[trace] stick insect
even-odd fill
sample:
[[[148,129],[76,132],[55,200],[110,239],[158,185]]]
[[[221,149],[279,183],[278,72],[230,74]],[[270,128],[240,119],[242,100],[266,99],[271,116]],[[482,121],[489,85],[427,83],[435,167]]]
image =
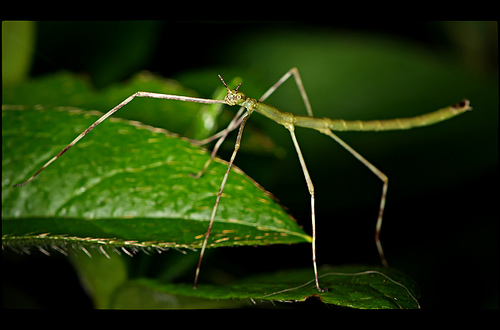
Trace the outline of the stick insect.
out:
[[[431,125],[451,118],[471,109],[468,100],[464,100],[458,103],[436,111],[414,117],[384,120],[360,121],[349,121],[340,119],[318,118],[313,117],[313,112],[297,68],[292,68],[275,83],[259,100],[248,97],[242,92],[238,90],[241,83],[233,90],[228,87],[223,78],[218,75],[227,90],[227,94],[223,100],[205,99],[201,98],[145,92],[138,92],[130,96],[102,116],[44,165],[32,176],[25,182],[14,185],[14,187],[22,186],[30,182],[43,170],[72,147],[89,132],[121,108],[137,97],[143,97],[209,104],[223,103],[232,106],[240,106],[239,110],[227,128],[210,138],[199,143],[203,144],[218,138],[210,157],[198,174],[191,175],[196,179],[202,176],[215,156],[220,146],[230,132],[238,128],[235,147],[233,151],[220,187],[211,215],[201,248],[194,279],[194,288],[197,288],[199,275],[204,254],[224,188],[241,143],[242,135],[246,123],[250,115],[255,111],[265,116],[286,128],[289,132],[295,149],[309,190],[311,207],[312,237],[312,257],[315,283],[318,291],[322,292],[328,290],[320,286],[317,268],[316,253],[316,228],[315,205],[315,193],[313,184],[295,134],[295,127],[303,127],[316,130],[332,138],[363,164],[382,181],[383,185],[375,231],[375,240],[377,249],[383,265],[387,267],[387,263],[380,240],[380,236],[388,186],[388,177],[331,131],[367,131],[400,130]],[[283,83],[293,75],[307,111],[307,115],[298,115],[281,111],[274,107],[262,102],[268,97]]]

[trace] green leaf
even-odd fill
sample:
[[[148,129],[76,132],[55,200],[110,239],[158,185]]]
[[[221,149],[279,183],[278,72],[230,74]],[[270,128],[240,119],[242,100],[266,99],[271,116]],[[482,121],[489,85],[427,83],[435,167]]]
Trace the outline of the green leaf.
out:
[[[251,305],[251,300],[255,303],[267,301],[302,302],[315,297],[325,304],[360,309],[411,309],[420,308],[417,299],[419,295],[417,286],[413,280],[396,270],[379,267],[371,267],[351,265],[339,267],[321,267],[320,272],[320,280],[322,285],[329,288],[328,292],[318,292],[315,285],[311,269],[288,270],[275,273],[249,277],[227,285],[200,285],[195,291],[191,284],[183,284],[163,283],[154,279],[142,278],[128,282],[118,289],[116,294],[122,298],[114,307],[123,308],[137,308],[137,302],[129,296],[134,292],[149,292],[148,296],[153,296],[152,292],[157,293],[156,298],[165,295],[163,302],[158,302],[158,306],[174,308],[180,307],[181,302],[185,302],[187,298],[210,299],[214,301],[222,301],[231,302],[235,305],[242,304]],[[191,300],[190,303],[201,303],[196,300]]]
[[[2,229],[4,246],[86,244],[101,245],[134,250],[138,248],[198,248],[201,244],[222,178],[226,170],[226,162],[216,159],[202,178],[196,179],[189,174],[198,172],[210,156],[207,151],[163,130],[120,119],[109,119],[100,125],[27,185],[15,188],[11,185],[24,181],[82,131],[98,118],[99,114],[72,109],[49,109],[4,106],[2,114]],[[310,241],[310,237],[306,235],[291,217],[261,187],[235,167],[231,173],[221,201],[209,243],[210,247],[241,245],[289,244]]]

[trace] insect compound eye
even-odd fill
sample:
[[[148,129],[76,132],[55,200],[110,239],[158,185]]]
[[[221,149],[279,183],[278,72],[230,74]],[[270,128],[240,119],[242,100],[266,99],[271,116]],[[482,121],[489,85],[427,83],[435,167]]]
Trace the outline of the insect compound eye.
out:
[[[237,92],[236,95],[236,99],[238,100],[242,100],[246,99],[246,95],[245,94],[241,92]]]

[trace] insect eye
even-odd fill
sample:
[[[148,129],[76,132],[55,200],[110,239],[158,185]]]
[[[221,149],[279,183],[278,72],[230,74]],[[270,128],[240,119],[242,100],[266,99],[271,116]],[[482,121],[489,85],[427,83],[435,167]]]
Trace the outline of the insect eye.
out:
[[[246,99],[246,95],[242,92],[237,92],[236,95],[235,94],[237,100],[242,100]]]

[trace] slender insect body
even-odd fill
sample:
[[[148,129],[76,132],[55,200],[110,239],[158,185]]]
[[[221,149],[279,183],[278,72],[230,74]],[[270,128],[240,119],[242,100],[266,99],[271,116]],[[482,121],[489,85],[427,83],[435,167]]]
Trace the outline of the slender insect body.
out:
[[[259,103],[255,110],[261,114],[274,121],[279,124],[284,126],[291,125],[296,126],[296,115],[288,112],[283,112],[279,110],[272,106],[263,103]]]
[[[410,128],[427,126],[438,123],[451,118],[471,109],[468,100],[464,100],[461,102],[456,104],[433,112],[418,116],[407,118],[403,118],[383,120],[360,121],[360,120],[351,121],[341,120],[342,119],[336,120],[328,118],[322,118],[328,128],[335,131],[377,131],[400,130],[410,129]],[[307,126],[301,123],[308,123],[307,118],[303,121],[298,121],[296,125],[304,127],[314,128],[314,122]]]
[[[236,143],[212,211],[204,238],[195,274],[194,288],[196,288],[200,271],[201,264],[217,211],[220,200],[233,163],[240,145],[243,130],[246,122],[252,112],[256,111],[283,126],[289,131],[301,165],[311,198],[312,243],[312,257],[315,280],[318,291],[322,292],[326,290],[320,287],[316,261],[316,247],[315,196],[314,187],[304,159],[294,132],[296,126],[314,129],[329,136],[361,162],[382,181],[383,185],[375,233],[375,241],[383,265],[387,265],[379,238],[381,229],[383,213],[385,206],[388,184],[388,177],[346,143],[336,136],[332,131],[366,131],[399,130],[431,125],[449,119],[470,109],[468,99],[452,106],[419,116],[409,118],[385,120],[359,121],[336,120],[327,118],[316,118],[312,116],[312,110],[300,76],[296,68],[292,68],[258,100],[247,96],[238,90],[241,84],[235,90],[230,90],[220,75],[219,77],[226,88],[228,92],[224,100],[214,100],[191,97],[143,92],[138,92],[132,95],[110,110],[77,137],[57,155],[52,158],[28,180],[13,187],[18,187],[31,181],[44,169],[80,140],[91,130],[136,97],[144,97],[210,104],[223,103],[231,106],[238,105],[242,107],[226,129],[216,135],[219,139],[216,144],[210,158],[198,174],[192,178],[199,178],[206,170],[222,142],[231,131],[239,127]],[[308,116],[294,114],[287,112],[283,112],[272,106],[262,102],[284,82],[292,75],[295,79],[307,110]]]

